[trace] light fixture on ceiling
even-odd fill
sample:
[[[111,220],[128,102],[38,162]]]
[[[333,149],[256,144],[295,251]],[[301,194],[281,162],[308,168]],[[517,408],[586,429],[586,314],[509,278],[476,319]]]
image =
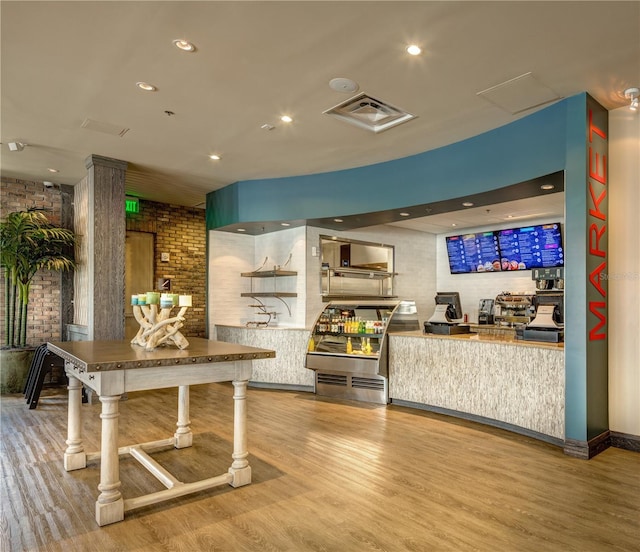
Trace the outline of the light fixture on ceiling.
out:
[[[59,171],[58,169],[52,168],[47,168],[47,171],[53,173],[58,173]]]
[[[556,187],[552,184],[548,183],[549,184],[544,184],[540,186],[540,190],[541,189],[546,191],[554,189]]]
[[[175,39],[177,40],[173,40],[173,44],[179,49],[186,52],[194,52],[195,48],[194,44],[186,40],[182,39]]]
[[[461,204],[465,207],[470,207],[474,206],[474,203],[472,202],[466,201]]]
[[[403,217],[407,217],[410,216],[410,213],[406,212],[400,212],[399,215]]]
[[[288,115],[284,115],[280,117],[281,122],[290,123],[294,120]]]
[[[419,55],[422,51],[420,47],[418,45],[412,44],[413,45],[409,45],[406,49],[407,53],[413,56],[415,56]]]
[[[154,86],[150,84],[145,82],[140,81],[136,83],[136,86],[142,90],[150,92],[155,91],[158,89]]]
[[[238,227],[237,232],[244,232],[247,230],[244,228],[239,228]]]
[[[209,155],[209,158],[213,160],[220,160],[221,158],[221,156],[217,154],[213,154]]]
[[[625,90],[624,94],[626,98],[630,100],[629,110],[633,111],[637,111],[639,106],[640,89],[636,87],[632,87]]]
[[[284,222],[283,223],[282,221],[281,226],[285,227],[289,227],[290,225],[290,223]]]
[[[338,223],[342,223],[343,221],[343,219],[337,218],[332,219],[334,220],[334,222]]]
[[[27,144],[20,142],[9,142],[8,144],[9,150],[14,152],[18,152],[22,151]]]

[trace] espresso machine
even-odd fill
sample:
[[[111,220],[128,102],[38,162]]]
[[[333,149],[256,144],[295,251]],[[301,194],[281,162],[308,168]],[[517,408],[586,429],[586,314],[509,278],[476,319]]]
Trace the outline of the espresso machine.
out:
[[[528,324],[534,316],[535,310],[534,301],[535,295],[527,293],[520,293],[504,292],[496,296],[495,303],[494,320],[496,325],[512,327],[520,325]]]

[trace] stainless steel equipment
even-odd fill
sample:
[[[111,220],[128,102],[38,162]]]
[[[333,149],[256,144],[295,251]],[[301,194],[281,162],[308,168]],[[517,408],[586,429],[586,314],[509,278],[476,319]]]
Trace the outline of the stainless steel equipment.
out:
[[[483,325],[490,325],[494,324],[494,299],[480,299],[479,306],[478,320],[478,324]]]
[[[503,292],[496,297],[495,304],[494,318],[495,324],[505,326],[513,326],[519,324],[528,324],[531,320],[535,313],[534,294],[514,294],[507,292]]]
[[[332,301],[322,310],[315,323],[310,337],[305,367],[315,371],[315,392],[320,395],[385,404],[388,402],[388,332],[418,330],[419,325],[415,301],[378,300],[374,301]]]

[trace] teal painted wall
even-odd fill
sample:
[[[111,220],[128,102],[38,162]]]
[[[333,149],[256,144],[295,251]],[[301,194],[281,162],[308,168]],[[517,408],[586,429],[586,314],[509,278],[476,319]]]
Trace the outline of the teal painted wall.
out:
[[[589,365],[587,357],[587,216],[587,154],[586,145],[588,96],[583,93],[564,100],[524,118],[484,134],[441,148],[401,159],[353,169],[292,177],[238,182],[207,195],[207,228],[214,229],[233,223],[331,217],[385,210],[444,200],[500,188],[558,171],[565,170],[565,244],[566,258],[565,287],[566,328],[565,345],[566,386],[565,409],[566,438],[585,442],[608,428],[607,388],[601,384],[607,377],[606,352]]]
[[[292,177],[238,182],[207,195],[208,228],[213,229],[239,222],[294,220],[372,212],[438,201],[499,188],[562,170],[565,164],[565,128],[567,101],[563,101],[528,117],[486,133],[449,146],[396,160],[353,169]]]

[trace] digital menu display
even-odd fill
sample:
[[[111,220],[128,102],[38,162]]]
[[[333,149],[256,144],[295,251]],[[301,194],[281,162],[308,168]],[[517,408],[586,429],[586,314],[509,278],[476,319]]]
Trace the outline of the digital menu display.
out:
[[[529,270],[535,268],[551,268],[564,266],[564,253],[562,243],[561,227],[559,223],[547,224],[447,237],[446,242],[451,274],[457,274],[475,272],[489,272],[523,270]]]
[[[502,230],[498,232],[498,238],[501,255],[501,264],[502,270],[526,270],[536,268],[547,268],[564,266],[564,256],[560,226],[558,223]]]
[[[451,273],[456,274],[473,272],[500,271],[500,258],[497,235],[493,232],[483,232],[485,233],[469,234],[446,237],[448,255]]]
[[[457,274],[466,273],[470,271],[466,256],[465,247],[463,240],[463,236],[451,236],[446,238],[448,258],[449,260],[450,270],[452,274]]]

